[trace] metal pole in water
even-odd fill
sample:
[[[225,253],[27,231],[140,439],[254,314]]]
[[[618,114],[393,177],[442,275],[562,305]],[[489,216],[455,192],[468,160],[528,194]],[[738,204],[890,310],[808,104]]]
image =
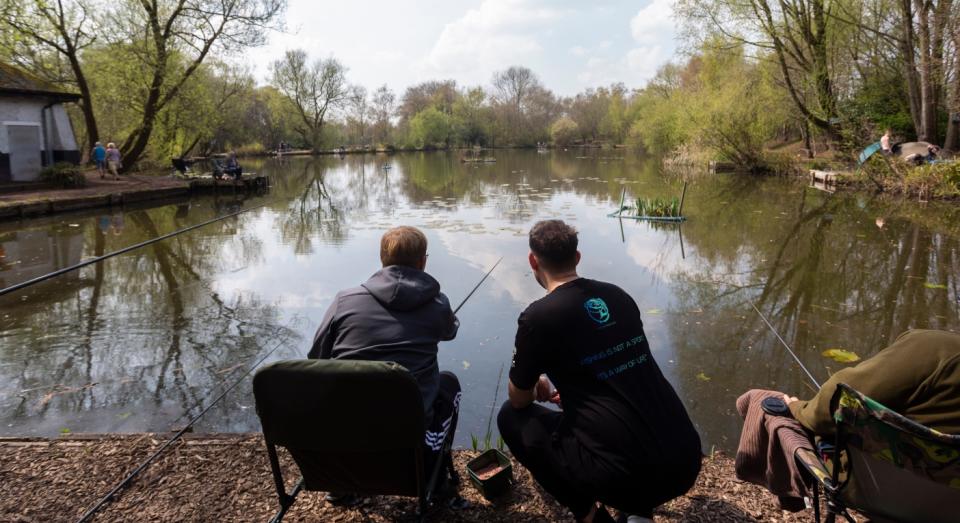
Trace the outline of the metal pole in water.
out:
[[[763,321],[774,334],[783,346],[784,346],[807,376],[814,384],[818,390],[821,388],[821,384],[816,380],[812,374],[804,365],[796,354],[783,339],[767,319],[753,303],[751,305]]]
[[[682,211],[683,206],[687,187],[687,183],[685,180],[683,187],[678,210],[678,216],[683,216]]]

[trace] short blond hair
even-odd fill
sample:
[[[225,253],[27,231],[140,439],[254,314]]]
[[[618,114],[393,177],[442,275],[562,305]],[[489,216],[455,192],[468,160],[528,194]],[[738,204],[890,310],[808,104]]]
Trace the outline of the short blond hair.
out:
[[[380,257],[383,266],[398,265],[419,268],[420,264],[427,254],[427,237],[418,229],[411,226],[399,226],[390,229],[384,233],[381,239],[380,250]]]

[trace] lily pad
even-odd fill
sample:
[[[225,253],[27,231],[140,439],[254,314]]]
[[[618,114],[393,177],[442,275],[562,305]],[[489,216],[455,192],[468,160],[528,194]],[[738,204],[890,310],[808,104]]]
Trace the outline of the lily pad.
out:
[[[657,315],[657,314],[661,314],[663,312],[660,309],[656,308],[651,308],[646,311],[645,310],[646,314]]]
[[[711,378],[701,371],[697,376],[697,379],[703,381],[709,381],[712,379]]]
[[[463,369],[466,370],[471,366],[471,363],[469,361],[464,360],[462,363]]]
[[[70,434],[71,432],[72,431],[68,428],[61,428],[60,431],[61,434]]]
[[[828,349],[822,352],[822,355],[841,363],[852,363],[860,360],[860,357],[854,352],[843,349],[833,348],[835,349]]]
[[[924,285],[927,289],[948,289],[947,285],[934,283],[930,282],[925,282]]]

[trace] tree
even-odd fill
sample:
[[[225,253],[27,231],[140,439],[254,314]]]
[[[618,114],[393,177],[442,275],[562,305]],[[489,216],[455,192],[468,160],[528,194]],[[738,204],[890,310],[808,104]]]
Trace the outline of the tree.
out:
[[[700,44],[734,41],[754,47],[759,52],[772,52],[781,74],[785,89],[799,112],[810,122],[830,135],[837,135],[837,102],[831,65],[831,57],[837,50],[831,47],[834,9],[835,0],[681,0],[677,9],[680,18],[685,20],[687,33]]]
[[[138,0],[126,0],[118,6],[106,5],[100,15],[105,23],[109,21],[110,29],[101,32],[112,36],[115,44],[127,47],[131,52],[125,59],[131,60],[147,80],[146,96],[141,106],[139,122],[128,135],[120,148],[123,155],[123,163],[128,168],[138,160],[148,145],[158,115],[176,96],[212,53],[228,54],[263,44],[265,40],[264,30],[275,26],[286,5],[285,0]],[[183,67],[175,67],[178,60],[182,60]]]
[[[368,145],[367,132],[371,112],[371,108],[368,102],[367,90],[361,86],[354,86],[348,102],[348,123],[354,128],[355,132],[352,137],[355,143],[362,146]]]
[[[373,124],[373,138],[376,143],[382,143],[386,142],[390,129],[390,121],[395,110],[396,100],[395,94],[389,89],[387,85],[383,85],[373,92],[371,100],[371,104]]]
[[[563,116],[554,122],[550,130],[551,137],[555,145],[560,146],[566,146],[571,144],[579,137],[579,129],[577,124],[573,119],[568,116]]]
[[[351,99],[353,92],[346,80],[346,69],[340,62],[333,58],[308,62],[307,52],[300,50],[290,50],[285,53],[284,58],[272,63],[272,83],[276,88],[290,99],[300,117],[300,125],[297,130],[302,137],[315,151],[322,146],[322,130],[329,112],[344,108]]]
[[[432,106],[445,113],[450,114],[454,103],[459,96],[455,80],[443,80],[441,81],[430,81],[409,87],[405,92],[398,112],[401,120],[408,122],[418,113]]]
[[[412,118],[410,125],[410,136],[415,145],[419,147],[432,147],[440,144],[449,147],[452,135],[451,117],[435,107],[429,107]]]
[[[79,55],[96,41],[95,31],[91,30],[94,15],[91,7],[84,1],[76,0],[65,5],[63,1],[27,0],[23,1],[3,0],[0,12],[0,28],[4,29],[0,42],[7,56],[20,66],[54,83],[65,83],[79,90],[88,146],[85,151],[90,150],[99,139],[99,135],[90,87]],[[66,60],[66,67],[60,60]]]

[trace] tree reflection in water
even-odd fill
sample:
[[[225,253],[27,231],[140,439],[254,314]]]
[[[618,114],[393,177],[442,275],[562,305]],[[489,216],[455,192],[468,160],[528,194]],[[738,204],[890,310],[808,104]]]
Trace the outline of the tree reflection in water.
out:
[[[504,262],[470,301],[458,339],[441,347],[441,367],[457,369],[465,386],[461,424],[464,439],[485,429],[501,363],[509,360],[517,314],[543,293],[526,268],[526,232],[537,219],[560,217],[582,230],[582,274],[620,284],[639,302],[654,355],[690,410],[708,445],[731,448],[740,428],[733,406],[737,394],[754,387],[776,388],[801,396],[809,393],[802,374],[749,306],[756,302],[813,372],[822,378],[842,366],[819,355],[827,348],[844,348],[867,358],[909,327],[958,329],[960,211],[951,206],[888,201],[855,194],[824,194],[787,179],[726,175],[690,178],[682,227],[608,219],[626,186],[628,198],[678,196],[683,180],[662,175],[654,161],[631,156],[616,161],[574,152],[496,151],[496,164],[463,165],[456,154],[424,153],[266,160],[250,167],[272,177],[271,194],[248,201],[231,191],[147,209],[0,224],[0,279],[6,284],[49,271],[257,203],[265,207],[97,264],[0,299],[0,434],[53,434],[65,427],[75,431],[164,430],[181,423],[277,342],[288,342],[275,357],[302,357],[311,334],[337,290],[361,281],[379,266],[375,247],[383,229],[402,223],[423,227],[430,239],[430,268],[452,300],[464,295],[494,259],[505,255]],[[206,416],[199,430],[257,430],[248,381]]]

